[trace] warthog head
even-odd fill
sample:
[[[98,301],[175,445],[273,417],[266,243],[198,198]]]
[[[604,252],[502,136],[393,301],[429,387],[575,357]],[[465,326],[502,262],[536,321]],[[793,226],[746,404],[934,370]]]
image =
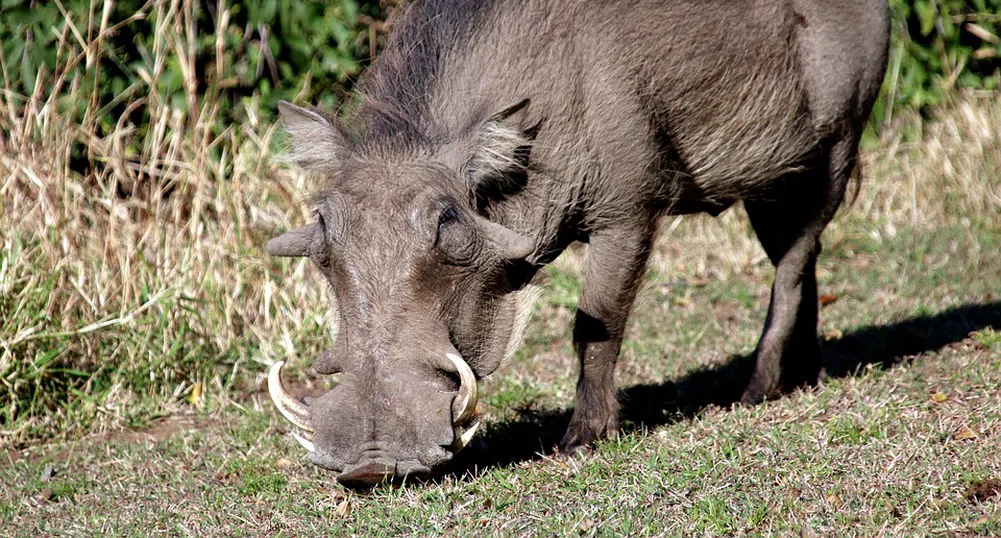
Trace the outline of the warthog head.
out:
[[[492,372],[517,344],[524,321],[525,285],[536,270],[527,260],[535,248],[534,241],[486,218],[477,204],[477,189],[490,175],[518,165],[519,150],[527,143],[520,130],[505,126],[527,102],[485,118],[436,152],[421,151],[412,145],[390,146],[346,133],[337,120],[284,103],[279,107],[291,136],[295,162],[326,177],[330,186],[315,198],[315,222],[270,241],[266,249],[273,256],[309,257],[333,287],[340,327],[334,348],[315,359],[314,369],[321,374],[342,374],[338,386],[307,404],[290,395],[281,380],[282,363],[275,364],[269,375],[270,394],[279,411],[298,428],[297,439],[309,450],[312,463],[339,472],[338,480],[349,486],[365,486],[410,475],[422,475],[449,461],[477,432],[477,379]]]

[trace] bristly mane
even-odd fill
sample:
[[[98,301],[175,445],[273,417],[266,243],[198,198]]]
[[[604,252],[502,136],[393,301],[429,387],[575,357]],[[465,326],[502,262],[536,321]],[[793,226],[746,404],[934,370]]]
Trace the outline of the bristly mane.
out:
[[[361,150],[388,149],[419,151],[429,149],[442,142],[447,135],[430,106],[431,95],[443,81],[442,72],[454,51],[461,50],[474,36],[474,30],[490,21],[489,14],[499,3],[494,0],[418,0],[407,6],[397,19],[399,26],[394,27],[386,48],[380,55],[359,86],[359,106],[348,118],[347,127]]]

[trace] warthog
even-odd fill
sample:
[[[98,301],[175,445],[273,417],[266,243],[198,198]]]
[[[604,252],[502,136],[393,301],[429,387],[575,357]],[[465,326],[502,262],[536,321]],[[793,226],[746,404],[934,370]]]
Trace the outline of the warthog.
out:
[[[339,472],[339,482],[355,487],[431,472],[469,442],[477,428],[475,385],[515,349],[526,320],[526,291],[536,272],[576,240],[589,244],[587,267],[573,334],[580,365],[576,405],[559,449],[570,453],[617,429],[618,408],[612,378],[626,323],[661,216],[705,212],[716,215],[740,200],[776,272],[767,319],[743,402],[756,403],[783,390],[816,381],[823,367],[816,332],[818,314],[815,266],[822,231],[844,199],[856,164],[857,143],[884,75],[889,34],[887,0],[422,0],[411,3],[397,18],[388,45],[360,83],[357,102],[337,116],[281,103],[280,111],[290,133],[293,161],[328,181],[315,199],[315,222],[270,241],[266,249],[274,256],[309,257],[332,284],[340,327],[334,348],[313,362],[319,374],[343,374],[339,386],[306,404],[288,394],[281,381],[281,362],[268,378],[273,402],[295,426],[313,464]]]

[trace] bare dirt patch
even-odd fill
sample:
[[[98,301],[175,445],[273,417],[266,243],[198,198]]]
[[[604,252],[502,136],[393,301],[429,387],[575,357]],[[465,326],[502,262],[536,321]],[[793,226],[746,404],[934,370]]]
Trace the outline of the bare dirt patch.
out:
[[[1001,479],[994,478],[976,482],[969,487],[965,494],[965,498],[969,501],[974,501],[985,502],[989,500],[1001,501]]]
[[[209,417],[199,417],[192,415],[175,415],[156,419],[149,425],[143,428],[123,428],[89,435],[77,440],[69,442],[54,451],[51,445],[33,446],[21,449],[8,449],[2,459],[11,462],[25,460],[34,464],[44,458],[58,462],[65,461],[75,454],[86,452],[92,446],[108,444],[121,444],[125,445],[155,443],[162,441],[182,431],[205,428],[217,424],[220,420]]]

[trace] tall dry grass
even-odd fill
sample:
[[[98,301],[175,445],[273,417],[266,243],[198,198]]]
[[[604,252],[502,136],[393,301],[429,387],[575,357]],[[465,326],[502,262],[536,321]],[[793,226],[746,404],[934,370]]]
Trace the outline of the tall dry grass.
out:
[[[270,162],[278,127],[261,123],[254,114],[242,125],[222,125],[215,95],[197,92],[190,1],[152,1],[132,17],[148,17],[157,27],[152,67],[119,97],[131,113],[119,117],[112,133],[100,135],[101,107],[96,95],[82,93],[82,77],[101,77],[96,67],[106,36],[116,28],[106,12],[90,19],[67,13],[60,25],[62,36],[57,70],[39,74],[35,95],[14,94],[7,67],[1,65],[4,85],[0,98],[0,324],[0,429],[4,445],[123,421],[137,421],[182,407],[198,407],[230,392],[230,387],[256,383],[256,373],[275,360],[313,351],[327,339],[325,290],[301,262],[291,271],[263,255],[261,248],[269,236],[303,221],[300,198],[310,190],[304,177]],[[158,94],[158,81],[171,58],[185,66],[185,107],[174,106],[170,96]],[[82,120],[64,112],[60,102],[87,102]],[[129,120],[146,114],[149,128]]]
[[[158,29],[152,67],[120,96],[127,109],[110,134],[100,134],[101,103],[82,90],[81,77],[96,77],[105,38],[118,24],[99,10],[94,17],[76,18],[71,14],[54,26],[62,35],[58,69],[40,74],[35,95],[14,94],[7,66],[1,65],[3,84],[0,94],[0,447],[145,420],[161,414],[248,404],[266,366],[281,358],[302,366],[331,341],[325,285],[305,262],[270,261],[261,250],[268,237],[305,221],[301,200],[312,189],[306,177],[273,163],[281,132],[252,114],[243,125],[222,125],[213,92],[197,92],[188,0],[151,0],[137,16],[154,20]],[[958,98],[928,123],[914,113],[886,131],[878,146],[862,155],[868,175],[857,205],[841,214],[832,228],[855,226],[883,233],[890,227],[930,227],[966,219],[997,226],[1001,203],[1001,100],[995,95]],[[739,210],[715,219],[700,217],[666,220],[652,265],[666,278],[729,277],[766,261]],[[171,58],[187,66],[183,108],[157,91],[157,82]],[[83,119],[65,113],[59,102],[88,102]],[[579,269],[582,255],[573,253],[557,262],[563,269]],[[149,116],[148,129],[128,118]],[[226,61],[219,49],[215,61]]]

